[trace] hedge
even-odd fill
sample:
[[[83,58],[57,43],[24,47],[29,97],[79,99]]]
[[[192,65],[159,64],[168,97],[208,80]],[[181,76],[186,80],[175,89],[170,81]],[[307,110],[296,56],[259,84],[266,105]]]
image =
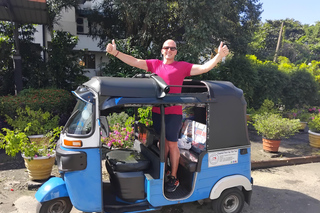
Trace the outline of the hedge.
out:
[[[18,96],[13,96],[9,95],[0,97],[0,116],[4,116],[6,114],[11,117],[15,116],[17,107],[22,107],[29,106],[33,110],[37,110],[42,109],[43,111],[47,111],[55,115],[63,116],[67,114],[70,114],[75,103],[75,100],[71,94],[71,92],[61,89],[28,89],[20,92]]]

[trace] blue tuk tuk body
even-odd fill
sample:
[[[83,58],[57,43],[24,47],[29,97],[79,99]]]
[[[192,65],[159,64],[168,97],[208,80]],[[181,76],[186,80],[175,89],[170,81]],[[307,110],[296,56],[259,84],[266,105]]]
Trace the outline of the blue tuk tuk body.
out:
[[[72,207],[85,212],[139,212],[159,209],[164,206],[196,201],[208,198],[212,200],[212,205],[215,212],[241,212],[244,202],[250,203],[252,189],[251,166],[250,160],[251,150],[248,136],[246,118],[246,104],[242,91],[229,82],[184,80],[181,94],[173,94],[167,93],[173,85],[166,85],[160,77],[152,75],[146,78],[129,78],[95,77],[82,85],[74,93],[78,101],[61,135],[56,148],[58,168],[62,177],[53,177],[40,187],[36,194],[36,198],[39,202],[37,212],[49,212],[53,209],[57,212],[70,212]],[[178,173],[180,185],[175,192],[169,193],[164,190],[165,178],[165,165],[164,152],[165,134],[164,109],[169,105],[179,105],[192,107],[192,118],[188,120],[195,125],[199,124],[205,127],[205,145],[200,149],[192,145],[190,149],[181,149]],[[135,121],[135,130],[136,136],[134,149],[105,150],[101,141],[101,136],[108,136],[109,131],[108,122],[104,116],[116,111],[120,111],[127,107],[134,108],[137,114],[137,108],[145,106],[159,106],[162,114],[161,134],[157,135],[152,129],[147,128],[147,137],[143,142],[138,133],[142,128],[139,123]],[[110,181],[103,180],[102,167],[106,167],[110,177]]]

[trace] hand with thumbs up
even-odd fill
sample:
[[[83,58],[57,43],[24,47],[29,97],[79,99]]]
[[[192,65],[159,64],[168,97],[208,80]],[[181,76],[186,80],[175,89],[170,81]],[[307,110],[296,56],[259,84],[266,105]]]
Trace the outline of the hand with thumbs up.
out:
[[[227,46],[222,44],[224,43],[222,42],[221,42],[219,47],[218,50],[218,54],[221,55],[222,58],[228,55],[229,54],[229,50]]]
[[[106,48],[107,53],[108,53],[115,56],[118,52],[116,47],[116,43],[115,42],[113,38],[112,43],[109,43]]]

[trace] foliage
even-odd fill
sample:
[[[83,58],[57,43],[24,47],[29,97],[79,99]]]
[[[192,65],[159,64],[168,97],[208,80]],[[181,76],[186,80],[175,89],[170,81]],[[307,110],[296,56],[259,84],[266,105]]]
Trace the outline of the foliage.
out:
[[[314,78],[307,70],[303,69],[304,70],[299,70],[295,71],[290,74],[290,79],[283,92],[283,94],[285,98],[283,99],[284,103],[288,108],[292,108],[298,106],[302,107],[304,105],[316,105],[319,100],[319,85],[315,80]]]
[[[289,80],[289,76],[285,73],[279,72],[277,65],[271,62],[266,62],[264,63],[260,63],[255,65],[256,68],[258,73],[258,83],[256,84],[254,89],[255,91],[253,98],[255,106],[254,107],[256,108],[262,104],[265,99],[267,99],[271,100],[277,104],[279,100],[283,100],[283,91],[286,85]]]
[[[42,138],[39,140],[33,142],[31,141],[27,141],[29,142],[23,141],[21,144],[21,151],[25,157],[30,157],[31,159],[44,156],[50,157],[54,152],[56,145],[57,140],[63,127],[61,126],[62,127],[57,127],[53,129],[49,132]],[[31,124],[30,127],[32,126]]]
[[[269,100],[270,99],[265,99],[261,106],[260,107],[257,111],[256,113],[259,114],[269,113],[278,114],[280,113],[279,108],[276,107],[273,101]]]
[[[2,129],[2,131],[6,134],[2,134],[0,131],[0,148],[5,149],[6,153],[7,154],[13,157],[19,152],[21,147],[21,143],[29,142],[29,140],[26,134],[25,133],[18,130],[12,130],[5,128]]]
[[[258,134],[260,134],[264,137],[268,139],[278,139],[287,138],[292,135],[299,131],[300,125],[300,124],[299,120],[295,119],[282,118],[281,115],[277,114],[268,113],[265,113],[261,114],[257,114],[253,116],[253,125],[256,130],[257,130]]]
[[[77,0],[46,0],[47,8],[48,6],[49,24],[49,30],[52,31],[53,25],[53,24],[57,24],[61,17],[61,11],[71,9],[72,7],[77,8],[79,3],[79,1]]]
[[[162,43],[169,38],[178,41],[178,60],[186,60],[192,63],[198,63],[200,55],[207,59],[221,41],[227,41],[231,49],[237,52],[245,52],[248,44],[258,23],[261,10],[261,5],[255,0],[243,1],[224,1],[198,0],[192,1],[186,0],[164,1],[160,0],[150,1],[144,1],[134,0],[130,1],[122,0],[105,0],[93,13],[88,16],[91,27],[92,37],[100,39],[100,46],[103,48],[110,39],[130,39],[129,47],[144,52],[144,55],[153,58],[159,58]],[[120,71],[121,67],[118,67],[118,73],[125,73]],[[214,16],[211,15],[214,10]]]
[[[11,117],[16,116],[16,111],[19,107],[23,107],[28,106],[31,110],[35,110],[42,109],[43,111],[47,111],[55,115],[59,115],[62,120],[65,117],[70,115],[72,108],[74,105],[74,99],[71,94],[71,93],[65,90],[59,89],[40,89],[36,90],[32,89],[22,90],[17,96],[0,96],[0,115],[4,116],[6,114]]]
[[[103,137],[101,138],[102,142],[106,144],[108,147],[119,148],[131,148],[133,145],[134,138],[134,134],[133,127],[126,127],[124,128],[118,123],[114,125],[110,128],[114,131],[110,132],[110,133],[108,137]]]
[[[52,116],[48,111],[44,112],[40,109],[36,111],[35,110],[31,110],[29,106],[24,108],[19,108],[15,111],[17,115],[13,118],[9,117],[11,116],[5,115],[5,116],[9,125],[10,125],[15,129],[19,129],[17,130],[22,131],[24,130],[27,135],[36,135],[45,134],[51,130],[57,127],[58,127],[59,120],[59,116]],[[29,127],[27,126],[30,125]]]
[[[319,133],[320,133],[320,113],[316,114],[313,118],[312,116],[312,120],[308,122],[309,129],[314,132]]]
[[[47,63],[47,73],[51,82],[51,86],[58,88],[62,88],[68,90],[68,91],[76,88],[80,84],[88,80],[88,78],[83,75],[84,73],[83,69],[78,62],[79,56],[77,52],[73,51],[74,47],[78,44],[78,38],[75,36],[73,36],[69,33],[61,31],[56,31],[53,38],[52,37],[51,46],[48,50],[49,57],[49,61]]]
[[[152,113],[152,107],[146,107],[142,108],[138,108],[138,114],[140,119],[139,120],[140,123],[145,125],[145,126],[149,127],[153,126]]]
[[[66,32],[59,31],[52,35],[51,47],[45,50],[41,47],[33,43],[36,30],[33,25],[18,25],[20,49],[20,54],[22,58],[23,82],[25,88],[45,88],[52,87],[64,89],[69,91],[73,89],[81,83],[88,80],[88,78],[84,76],[84,72],[78,61],[78,53],[72,50],[77,44],[78,38]],[[0,57],[1,59],[0,64],[2,68],[0,70],[0,95],[14,94],[14,72],[12,56],[15,54],[14,43],[12,28],[9,22],[0,22]],[[43,60],[40,53],[43,51],[47,51],[49,57],[47,63]]]
[[[320,22],[318,22],[314,25],[303,25],[298,21],[291,19],[287,19],[283,20],[268,20],[264,23],[260,23],[260,25],[258,29],[255,33],[253,40],[249,46],[249,53],[257,56],[261,60],[273,60],[278,40],[281,24],[283,21],[284,25],[283,32],[279,51],[277,56],[283,56],[289,59],[292,63],[296,64],[303,63],[309,63],[314,60],[319,60],[320,50],[319,40]]]
[[[112,128],[116,127],[116,129],[118,124],[120,128],[127,128],[132,127],[134,120],[134,118],[130,116],[126,113],[124,112],[120,112],[122,113],[112,113],[111,115],[107,116],[108,124],[109,126],[112,131],[115,130]]]
[[[47,85],[45,73],[44,63],[41,57],[40,53],[43,49],[41,47],[33,43],[34,40],[33,36],[36,30],[34,26],[31,24],[24,25],[20,24],[15,24],[18,28],[18,34],[20,50],[19,54],[22,56],[23,84],[26,86],[32,86],[36,88],[40,85]],[[15,44],[13,33],[13,28],[11,22],[0,21],[0,48],[1,46],[0,55],[0,68],[0,95],[14,94],[14,66],[12,56],[18,54],[14,48]]]
[[[23,153],[25,157],[30,157],[31,159],[42,156],[50,156],[53,152],[56,145],[56,139],[59,137],[62,127],[57,127],[46,134],[42,141],[35,142],[31,142],[26,133],[31,126],[30,122],[25,129],[21,131],[17,129],[12,130],[5,128],[1,129],[6,133],[4,134],[0,133],[0,148],[4,148],[7,154],[13,157],[19,152]]]
[[[242,89],[244,93],[245,98],[249,106],[253,105],[254,87],[258,82],[258,77],[257,72],[251,62],[249,58],[239,55],[235,55],[227,59],[225,63],[221,63],[211,72],[216,74],[210,78],[206,75],[200,76],[197,78],[203,80],[207,79],[211,79],[229,81],[233,83],[237,87]]]
[[[106,76],[121,77],[132,77],[136,74],[143,72],[142,70],[128,65],[124,63],[120,60],[113,56],[109,55],[110,56],[109,61],[104,67],[102,70]],[[150,52],[149,52],[145,54],[141,47],[137,46],[132,47],[130,44],[132,39],[128,37],[128,39],[117,40],[116,42],[117,46],[117,49],[122,52],[132,56],[136,58],[149,58],[150,56],[149,57]]]
[[[304,104],[303,108],[294,108],[290,110],[286,113],[286,116],[291,119],[298,119],[302,122],[309,122],[314,115],[314,113],[313,108],[310,108],[305,105]]]

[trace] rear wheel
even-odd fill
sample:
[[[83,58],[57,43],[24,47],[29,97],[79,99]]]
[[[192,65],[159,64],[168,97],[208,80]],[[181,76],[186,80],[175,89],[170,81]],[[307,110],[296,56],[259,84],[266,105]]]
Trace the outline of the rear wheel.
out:
[[[214,212],[217,213],[240,213],[244,205],[244,196],[242,192],[237,188],[229,188],[231,189],[226,189],[226,190],[222,192],[219,198],[212,201],[212,207]]]
[[[69,213],[73,207],[71,202],[69,198],[67,197],[63,197],[59,198],[48,201],[42,203],[38,203],[37,208],[37,213]]]

